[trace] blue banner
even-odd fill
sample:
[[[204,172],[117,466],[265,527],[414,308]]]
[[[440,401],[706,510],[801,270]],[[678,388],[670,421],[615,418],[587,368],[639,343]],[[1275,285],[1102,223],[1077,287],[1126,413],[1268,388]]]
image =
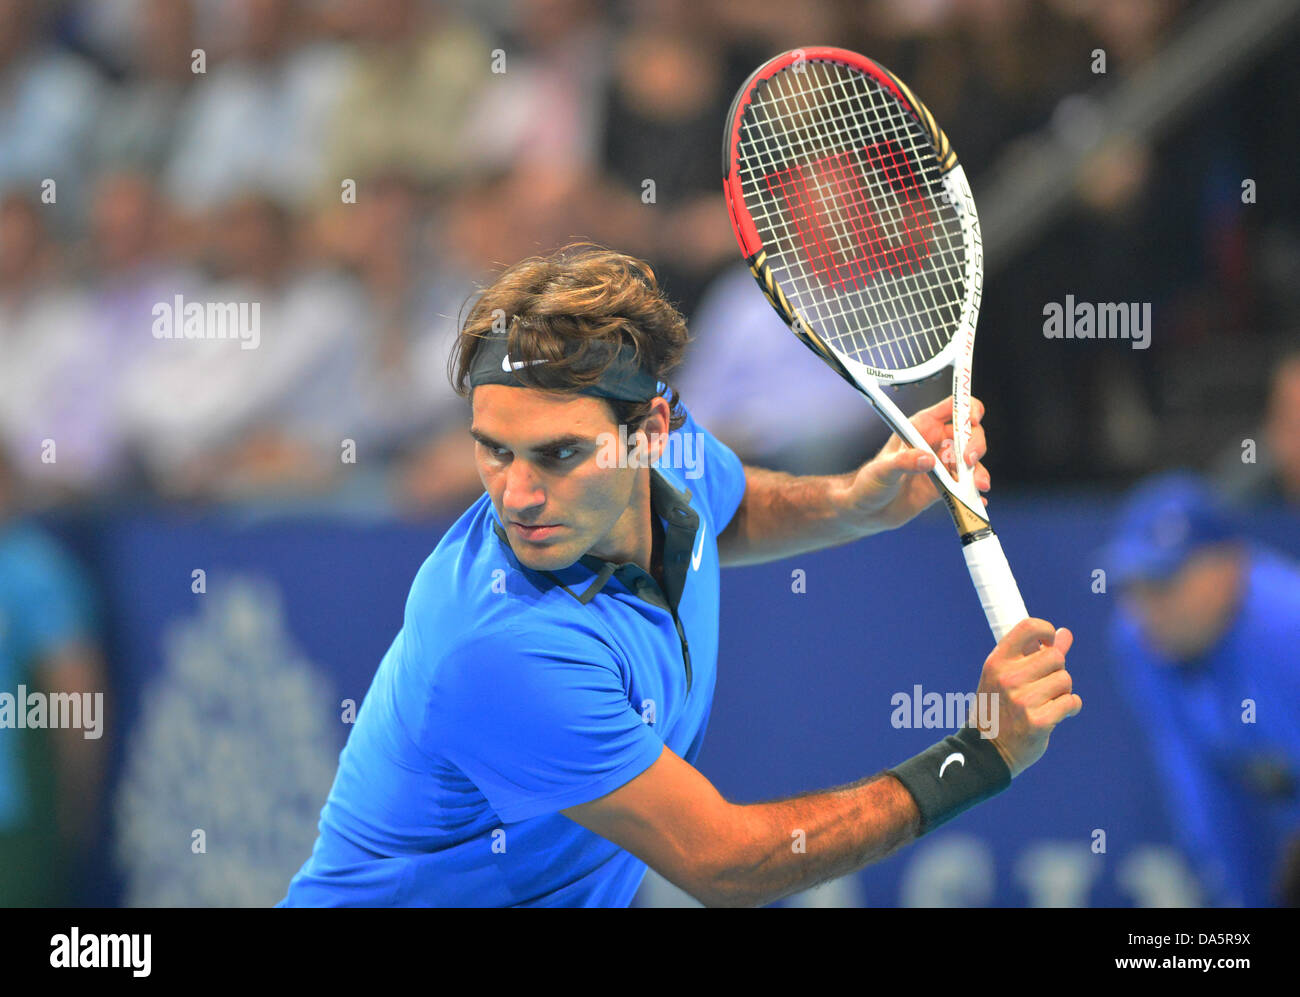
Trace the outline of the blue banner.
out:
[[[308,853],[347,727],[400,623],[409,583],[446,524],[361,523],[351,520],[159,513],[106,518],[70,535],[102,586],[112,680],[109,737],[114,754],[108,836],[85,899],[108,905],[270,905]],[[943,732],[896,725],[896,696],[973,691],[993,643],[946,516],[933,511],[901,531],[783,562],[725,571],[717,697],[699,767],[727,798],[741,803],[767,800],[855,781],[923,750]],[[1186,858],[1179,853],[1133,710],[1117,693],[1103,637],[1114,595],[1096,590],[1097,553],[1113,511],[1111,501],[1000,499],[993,510],[1003,544],[1032,614],[1075,631],[1069,666],[1085,710],[1055,732],[1046,755],[1002,794],[876,866],[786,901],[806,905],[1178,905],[1199,903],[1199,889]],[[1292,556],[1300,555],[1300,523],[1281,512],[1256,516],[1251,529]],[[652,873],[638,900],[648,905],[689,901]]]

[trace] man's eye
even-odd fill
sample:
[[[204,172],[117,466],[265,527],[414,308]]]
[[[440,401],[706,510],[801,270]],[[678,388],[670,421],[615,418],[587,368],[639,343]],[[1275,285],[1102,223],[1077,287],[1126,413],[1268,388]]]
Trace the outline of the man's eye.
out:
[[[578,449],[573,447],[565,447],[543,453],[543,460],[554,463],[566,463],[572,461],[579,453]],[[506,447],[485,447],[494,459],[501,460],[506,458],[511,453]]]

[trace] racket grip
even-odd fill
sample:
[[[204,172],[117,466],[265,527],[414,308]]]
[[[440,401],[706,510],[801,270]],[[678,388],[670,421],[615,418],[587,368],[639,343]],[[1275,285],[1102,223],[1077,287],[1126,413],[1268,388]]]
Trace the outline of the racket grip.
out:
[[[999,540],[995,534],[990,531],[982,537],[963,546],[963,552],[975,588],[995,639],[999,641],[1018,623],[1028,616],[1023,600]]]

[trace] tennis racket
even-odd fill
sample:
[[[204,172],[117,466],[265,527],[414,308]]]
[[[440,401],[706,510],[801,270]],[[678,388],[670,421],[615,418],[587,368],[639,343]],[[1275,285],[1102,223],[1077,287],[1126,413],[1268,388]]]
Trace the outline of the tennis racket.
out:
[[[970,436],[971,365],[983,270],[981,235],[973,197],[956,153],[929,111],[893,73],[859,54],[838,48],[810,47],[778,55],[757,69],[736,93],[726,124],[723,154],[724,193],[740,248],[763,292],[797,337],[866,397],[895,433],[912,447],[934,454],[926,441],[883,390],[885,386],[918,382],[952,366],[955,477],[937,455],[931,475],[956,524],[969,572],[996,640],[1027,616],[1016,582],[962,456]]]

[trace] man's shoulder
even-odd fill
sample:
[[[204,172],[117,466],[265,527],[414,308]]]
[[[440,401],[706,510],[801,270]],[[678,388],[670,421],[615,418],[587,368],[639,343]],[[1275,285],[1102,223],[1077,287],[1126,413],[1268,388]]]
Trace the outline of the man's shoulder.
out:
[[[595,690],[622,687],[624,677],[613,650],[590,634],[561,627],[544,628],[525,621],[497,627],[474,627],[455,636],[443,646],[427,649],[427,657],[415,666],[423,673],[420,718],[421,741],[432,747],[471,743],[490,730],[510,729],[520,731],[544,718],[561,725],[578,712]]]
[[[485,728],[528,710],[560,714],[580,689],[619,685],[623,683],[623,670],[616,652],[593,632],[547,621],[539,614],[495,615],[473,619],[438,613],[413,626],[409,618],[381,667],[388,699],[415,741],[434,754],[450,743],[480,736]]]
[[[1251,551],[1250,561],[1251,573],[1257,584],[1257,588],[1261,594],[1274,595],[1288,601],[1300,601],[1300,564],[1277,550],[1262,546],[1254,546]]]
[[[419,568],[412,582],[408,601],[417,600],[432,605],[443,603],[464,604],[481,597],[483,593],[474,582],[474,577],[504,565],[505,559],[491,530],[493,515],[489,498],[485,492],[449,527]]]
[[[1294,642],[1296,622],[1300,617],[1300,565],[1286,556],[1270,548],[1259,547],[1252,549],[1250,561],[1249,590],[1246,618],[1251,629],[1257,631],[1261,630],[1277,640],[1279,647],[1289,649]]]
[[[490,662],[488,666],[475,668],[477,674],[527,665],[520,663],[556,655],[585,660],[614,660],[614,654],[590,626],[584,607],[557,585],[543,585],[534,573],[521,570],[493,530],[494,514],[486,494],[452,526],[416,573],[406,603],[402,636],[406,658],[430,669],[453,670],[467,663]]]
[[[565,624],[556,621],[581,615],[582,607],[558,586],[547,584],[538,573],[522,570],[506,543],[495,534],[497,519],[486,494],[451,526],[417,571],[408,593],[404,625],[448,633],[472,631],[480,636],[510,628],[548,628]]]

